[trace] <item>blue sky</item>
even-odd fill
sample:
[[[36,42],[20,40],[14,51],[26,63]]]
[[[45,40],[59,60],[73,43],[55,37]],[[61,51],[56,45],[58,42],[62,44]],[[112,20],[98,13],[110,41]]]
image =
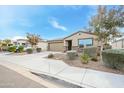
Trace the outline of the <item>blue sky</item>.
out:
[[[34,33],[40,35],[42,39],[52,39],[61,38],[70,35],[70,34],[79,30],[88,25],[88,20],[89,22],[90,17],[96,13],[97,6],[84,6],[86,5],[78,6],[44,6],[32,5],[34,6],[28,5],[30,6],[0,6],[0,39],[10,38],[22,36],[23,37],[25,36],[27,32],[32,33]]]

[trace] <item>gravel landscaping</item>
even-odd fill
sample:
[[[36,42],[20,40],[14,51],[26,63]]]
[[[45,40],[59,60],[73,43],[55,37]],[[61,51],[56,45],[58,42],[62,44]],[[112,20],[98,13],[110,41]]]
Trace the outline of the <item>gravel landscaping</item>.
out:
[[[62,60],[67,64],[71,66],[83,68],[87,68],[91,69],[96,70],[107,72],[119,74],[124,74],[124,71],[119,70],[110,68],[103,65],[103,64],[100,57],[98,57],[98,61],[97,62],[93,61],[90,60],[88,64],[84,64],[81,62],[79,57],[77,57],[77,58],[73,60],[69,60],[66,58],[66,54],[54,54],[53,58],[52,59]]]

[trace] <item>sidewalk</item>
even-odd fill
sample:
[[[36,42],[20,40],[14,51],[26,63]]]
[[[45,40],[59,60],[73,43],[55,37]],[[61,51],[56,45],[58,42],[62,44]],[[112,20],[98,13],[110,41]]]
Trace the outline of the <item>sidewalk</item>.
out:
[[[72,67],[64,63],[63,61],[59,60],[55,60],[43,58],[45,54],[45,56],[49,54],[49,52],[43,52],[41,53],[28,55],[22,56],[3,55],[0,55],[0,60],[3,61],[1,60],[5,61],[22,66],[29,69],[29,70],[33,72],[47,75],[52,76],[65,81],[78,85],[84,87],[91,87],[104,88],[113,87],[117,88],[124,87],[124,75],[121,75],[110,73],[98,71],[87,69],[80,68],[74,67]]]

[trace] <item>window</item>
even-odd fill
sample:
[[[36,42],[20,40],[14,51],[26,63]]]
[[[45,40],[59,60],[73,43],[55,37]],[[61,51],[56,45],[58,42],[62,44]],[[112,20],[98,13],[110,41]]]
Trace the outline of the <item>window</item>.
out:
[[[22,45],[27,45],[24,43],[22,43]]]
[[[93,44],[93,39],[92,38],[89,38],[85,39],[80,39],[78,40],[79,44],[79,47],[90,46],[94,45]]]

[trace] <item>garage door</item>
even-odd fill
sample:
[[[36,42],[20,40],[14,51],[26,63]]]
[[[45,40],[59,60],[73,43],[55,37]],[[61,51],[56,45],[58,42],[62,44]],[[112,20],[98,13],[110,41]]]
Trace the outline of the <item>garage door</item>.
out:
[[[52,51],[63,51],[64,49],[64,43],[62,42],[51,42],[53,43],[49,43],[49,50]]]

